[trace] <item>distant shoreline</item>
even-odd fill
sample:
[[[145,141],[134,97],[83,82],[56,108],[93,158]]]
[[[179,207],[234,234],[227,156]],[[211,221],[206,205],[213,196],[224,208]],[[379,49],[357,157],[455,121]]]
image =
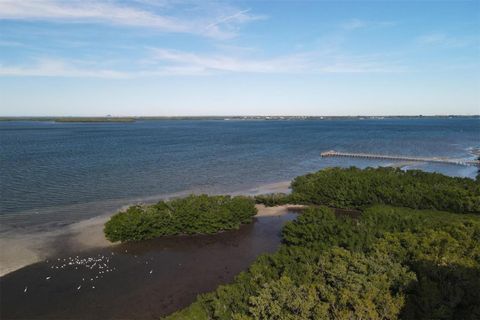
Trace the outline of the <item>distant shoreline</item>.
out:
[[[373,120],[396,119],[430,119],[435,118],[440,119],[473,118],[480,119],[480,115],[429,115],[425,116],[421,115],[406,115],[384,116],[297,116],[250,116],[245,116],[126,116],[118,117],[114,116],[96,117],[79,117],[75,116],[69,117],[54,117],[56,116],[36,117],[25,116],[19,117],[0,117],[0,121],[50,121],[68,123],[88,123],[121,122],[149,121],[150,120],[208,120],[231,121],[272,121],[317,120]]]
[[[121,117],[123,118],[111,117],[87,117],[83,118],[71,117],[66,117],[64,118],[58,118],[54,119],[55,122],[59,122],[72,123],[70,122],[86,123],[95,122],[95,123],[102,122],[100,123],[119,122],[133,122],[137,121],[133,118],[127,118]]]

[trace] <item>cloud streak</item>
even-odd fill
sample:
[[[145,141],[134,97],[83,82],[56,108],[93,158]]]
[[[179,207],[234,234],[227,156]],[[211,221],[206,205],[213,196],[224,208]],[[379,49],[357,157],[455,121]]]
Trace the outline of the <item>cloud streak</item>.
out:
[[[266,58],[245,57],[220,54],[201,54],[161,48],[150,48],[151,54],[148,58],[133,62],[134,68],[130,70],[118,69],[104,69],[89,61],[70,61],[59,59],[39,59],[29,65],[16,65],[10,66],[0,65],[0,77],[61,77],[84,78],[125,79],[148,77],[183,76],[208,76],[218,74],[323,74],[338,73],[394,73],[403,72],[408,70],[399,63],[387,62],[383,56],[374,55],[353,56],[320,52],[304,52]]]
[[[152,77],[179,76],[208,76],[218,74],[296,74],[363,73],[398,73],[407,70],[399,63],[387,63],[378,56],[359,56],[355,57],[325,54],[320,52],[306,52],[268,58],[249,58],[218,54],[204,55],[160,48],[150,49],[153,55],[147,63],[143,60],[139,62],[133,70],[113,69],[105,69],[89,61],[68,61],[60,59],[40,59],[29,65],[0,65],[0,77],[57,77],[80,78],[125,79]]]
[[[475,43],[479,44],[478,38],[462,36],[463,37],[453,37],[443,33],[431,33],[418,37],[416,40],[417,43],[426,46],[437,46],[447,48],[460,48],[469,46]]]
[[[306,74],[325,73],[366,73],[389,72],[402,72],[406,70],[400,63],[388,62],[384,58],[379,55],[373,55],[351,56],[343,54],[339,52],[327,52],[317,51],[303,52],[269,58],[251,58],[237,57],[230,55],[215,54],[213,55],[202,55],[186,52],[158,48],[153,50],[153,58],[161,62],[166,62],[177,66],[192,67],[211,72],[257,73],[269,73],[273,74],[278,73]]]
[[[355,18],[347,21],[342,24],[341,28],[348,31],[351,31],[359,29],[370,28],[374,28],[391,27],[396,25],[396,23],[392,21],[368,21]]]
[[[205,71],[214,72],[256,73],[286,73],[306,71],[308,64],[308,60],[304,54],[294,54],[264,59],[258,59],[238,57],[230,55],[217,54],[207,55],[203,55],[187,52],[160,48],[152,49],[153,55],[153,59],[159,62],[166,62],[177,66],[190,67],[194,67]]]
[[[156,12],[122,4],[117,2],[92,0],[78,1],[38,0],[1,0],[0,5],[0,20],[59,21],[66,23],[82,22],[87,23],[101,23],[122,26],[149,28],[165,32],[192,34],[221,39],[227,39],[235,36],[234,27],[252,21],[265,18],[261,16],[250,15],[248,10],[240,10],[227,6],[218,5],[217,10],[210,10],[210,14],[205,11],[201,18],[183,17],[180,13],[160,14]],[[191,8],[202,5],[192,3]],[[217,13],[213,14],[214,11],[222,13]]]
[[[78,66],[70,62],[67,62],[63,60],[45,59],[37,60],[33,65],[11,66],[0,65],[0,77],[61,77],[84,78],[94,78],[117,79],[124,79],[129,77],[129,75],[123,72],[112,70],[107,70],[90,67]]]

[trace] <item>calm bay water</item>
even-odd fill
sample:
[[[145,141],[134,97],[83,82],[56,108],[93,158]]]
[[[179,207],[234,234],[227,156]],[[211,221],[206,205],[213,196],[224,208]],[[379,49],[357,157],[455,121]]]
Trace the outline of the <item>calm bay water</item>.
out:
[[[1,231],[22,230],[27,227],[45,228],[62,225],[116,210],[121,206],[139,201],[152,201],[164,195],[194,192],[234,192],[269,183],[288,180],[298,175],[332,165],[348,166],[352,165],[363,166],[385,165],[390,163],[344,159],[321,159],[319,153],[332,148],[339,151],[364,152],[418,156],[437,156],[457,158],[472,158],[472,149],[480,147],[480,121],[477,117],[456,119],[393,119],[371,120],[285,121],[140,121],[133,123],[94,123],[88,124],[41,122],[0,122],[0,213]],[[474,177],[477,169],[470,167],[419,164],[417,168],[442,172],[451,175]]]

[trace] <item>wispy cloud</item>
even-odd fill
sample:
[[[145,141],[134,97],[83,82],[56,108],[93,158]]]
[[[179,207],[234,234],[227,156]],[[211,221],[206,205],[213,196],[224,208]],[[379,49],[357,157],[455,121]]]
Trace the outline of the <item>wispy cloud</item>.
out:
[[[208,29],[216,27],[223,24],[235,22],[236,23],[243,23],[256,20],[262,20],[266,18],[266,16],[262,15],[251,16],[251,15],[247,14],[252,10],[248,9],[246,10],[242,10],[226,16],[222,17],[221,17],[216,21],[206,26],[207,30]]]
[[[161,13],[141,7],[136,7],[119,2],[113,1],[87,0],[83,1],[37,0],[0,0],[0,19],[21,20],[38,20],[72,22],[106,23],[115,25],[150,28],[165,32],[186,33],[195,34],[222,39],[234,37],[235,33],[233,26],[260,19],[265,17],[250,14],[248,10],[242,10],[226,5],[216,4],[216,10],[210,10],[211,5],[205,7],[206,12],[199,17],[194,18],[171,12]],[[202,6],[209,1],[190,4],[192,8]],[[147,2],[153,4],[158,2]]]
[[[122,79],[162,76],[202,76],[223,73],[290,74],[354,73],[371,73],[402,72],[406,70],[402,63],[380,54],[358,55],[344,49],[341,41],[335,36],[330,38],[327,34],[315,48],[300,47],[285,53],[264,55],[259,47],[242,46],[241,41],[236,42],[214,41],[213,49],[185,51],[159,47],[145,47],[140,47],[128,48],[129,54],[111,54],[112,49],[103,57],[94,58],[102,63],[81,60],[92,59],[92,55],[74,55],[52,58],[52,51],[42,52],[42,59],[31,55],[26,62],[21,62],[16,65],[0,65],[0,76],[84,77]],[[126,26],[147,27],[169,32],[200,34],[219,39],[227,38],[236,34],[238,26],[254,20],[267,18],[260,15],[253,15],[249,9],[240,10],[227,4],[223,5],[207,0],[202,7],[192,7],[190,14],[195,19],[187,19],[180,14],[177,6],[174,14],[164,14],[164,8],[175,6],[168,0],[137,0],[126,6],[125,2],[92,0],[63,2],[59,0],[0,0],[0,19],[53,20],[57,21],[104,23]],[[343,29],[352,30],[377,26],[388,26],[394,24],[386,21],[369,21],[353,19],[344,23]],[[77,40],[62,40],[62,47],[88,47],[88,43]],[[150,7],[161,9],[150,11],[144,9]],[[181,0],[189,5],[192,0]],[[132,3],[140,4],[140,6],[132,7]]]
[[[479,40],[478,37],[470,37],[466,36],[458,37],[450,36],[444,33],[432,33],[430,34],[422,35],[415,40],[419,44],[427,46],[437,46],[447,48],[459,48],[468,46],[472,45],[476,43],[479,44]]]
[[[110,2],[76,1],[63,2],[52,0],[25,0],[21,1],[11,0],[2,0],[0,3],[0,19],[47,20],[54,20],[77,21],[107,22],[115,24],[138,26],[147,26],[154,27],[170,31],[183,31],[186,27],[181,23],[169,17],[154,15],[149,12],[127,7],[123,7]]]
[[[104,69],[90,61],[70,61],[59,59],[40,59],[29,65],[0,65],[0,76],[11,76],[20,77],[25,76],[58,77],[92,78],[127,79],[145,77],[181,76],[205,76],[217,74],[249,74],[313,74],[336,73],[394,73],[407,71],[405,67],[399,62],[393,62],[378,55],[351,56],[343,54],[333,54],[322,52],[304,52],[266,58],[243,57],[221,54],[199,54],[161,48],[153,48],[150,57],[141,61],[132,62],[136,66],[130,70],[112,68]]]
[[[205,71],[248,73],[279,73],[298,72],[305,71],[308,67],[308,60],[306,57],[307,54],[294,54],[264,59],[257,59],[231,56],[231,55],[214,54],[210,55],[202,55],[194,53],[158,48],[153,50],[153,58],[160,62],[165,62],[184,67],[188,66],[198,68]]]
[[[304,74],[327,73],[365,73],[388,72],[402,72],[407,69],[398,62],[387,61],[379,55],[350,56],[345,54],[320,51],[303,52],[268,58],[251,58],[237,57],[230,55],[215,54],[211,55],[202,55],[186,52],[158,48],[153,50],[154,54],[154,58],[160,62],[165,62],[175,66],[190,67],[207,72],[262,73],[287,73]]]
[[[251,9],[247,9],[228,13],[229,14],[222,14],[216,18],[213,19],[213,22],[209,23],[204,28],[202,25],[203,33],[204,32],[212,37],[219,38],[229,38],[234,35],[238,32],[239,26],[243,25],[247,23],[259,20],[263,20],[268,17],[264,15],[256,15],[250,14]]]
[[[79,66],[63,60],[45,59],[37,60],[33,65],[18,65],[10,66],[0,65],[0,76],[7,76],[22,77],[26,76],[33,77],[37,76],[46,77],[60,77],[91,78],[101,78],[116,79],[127,78],[129,75],[123,72],[112,70],[106,70],[93,67]]]
[[[376,28],[387,27],[391,27],[396,25],[396,22],[390,21],[369,21],[355,18],[344,22],[341,24],[341,28],[345,30],[349,30],[349,31],[358,29],[367,28]]]
[[[24,44],[16,41],[0,40],[0,47],[20,47],[24,46]]]

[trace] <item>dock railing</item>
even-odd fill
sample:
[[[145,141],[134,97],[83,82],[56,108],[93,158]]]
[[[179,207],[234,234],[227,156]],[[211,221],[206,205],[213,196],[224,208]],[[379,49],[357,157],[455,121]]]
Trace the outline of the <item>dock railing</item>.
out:
[[[332,150],[320,153],[322,157],[339,157],[360,158],[367,159],[388,160],[403,161],[422,162],[439,163],[459,165],[470,166],[480,166],[480,160],[474,160],[454,159],[438,157],[415,157],[399,155],[384,155],[380,154],[360,153],[340,152]]]

